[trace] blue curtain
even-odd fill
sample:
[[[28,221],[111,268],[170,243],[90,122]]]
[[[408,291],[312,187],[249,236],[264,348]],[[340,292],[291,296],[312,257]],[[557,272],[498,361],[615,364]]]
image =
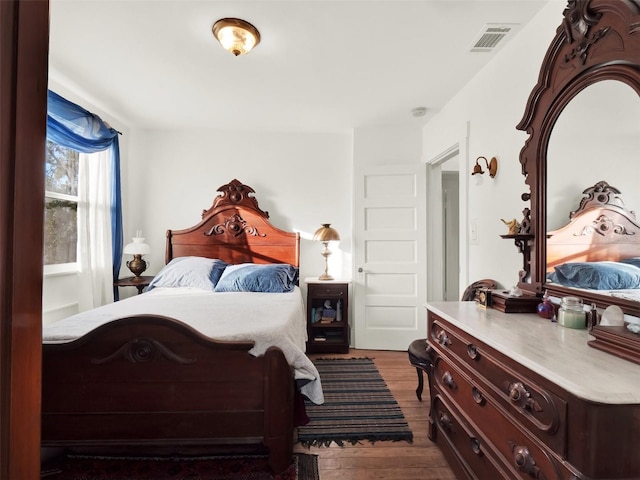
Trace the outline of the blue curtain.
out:
[[[55,142],[60,145],[85,153],[94,153],[111,147],[112,154],[111,171],[112,175],[111,194],[112,249],[113,265],[113,278],[114,282],[118,279],[123,253],[122,203],[121,196],[119,139],[118,138],[119,132],[109,126],[96,115],[65,99],[49,89],[48,96],[47,139]],[[118,300],[118,289],[114,286],[114,299]]]

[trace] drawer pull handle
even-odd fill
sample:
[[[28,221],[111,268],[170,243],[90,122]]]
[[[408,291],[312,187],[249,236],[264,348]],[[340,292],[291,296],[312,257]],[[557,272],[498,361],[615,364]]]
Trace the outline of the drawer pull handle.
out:
[[[448,414],[444,413],[440,413],[438,420],[440,425],[443,429],[444,430],[446,430],[450,432],[452,431],[452,423],[451,419]]]
[[[512,403],[522,408],[532,410],[538,412],[544,411],[538,402],[531,398],[531,395],[523,384],[522,382],[510,383],[508,387],[509,392],[509,396]]]
[[[471,438],[470,442],[472,451],[477,455],[482,455],[482,453],[479,440],[476,438]]]
[[[440,330],[436,335],[436,338],[439,344],[443,346],[447,346],[451,344],[451,341],[447,335],[444,330]]]
[[[545,480],[546,478],[544,474],[536,464],[534,459],[527,447],[523,446],[519,446],[512,444],[513,457],[515,466],[521,471],[538,480]]]
[[[472,397],[475,402],[479,405],[484,405],[486,401],[482,393],[475,387],[473,387],[472,390]]]
[[[442,376],[442,382],[443,384],[451,389],[455,389],[457,387],[456,383],[451,374],[449,371],[445,371],[443,375]]]
[[[467,346],[467,352],[470,358],[474,360],[476,360],[479,358],[479,354],[476,346],[472,344],[471,344]]]

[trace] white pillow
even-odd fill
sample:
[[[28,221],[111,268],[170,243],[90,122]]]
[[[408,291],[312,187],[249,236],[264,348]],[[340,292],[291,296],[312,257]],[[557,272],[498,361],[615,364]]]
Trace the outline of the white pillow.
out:
[[[190,287],[213,291],[227,264],[223,261],[219,259],[212,259],[201,257],[177,257],[172,260],[156,275],[147,288],[147,292],[151,290],[155,287],[168,287],[172,288],[181,287]]]

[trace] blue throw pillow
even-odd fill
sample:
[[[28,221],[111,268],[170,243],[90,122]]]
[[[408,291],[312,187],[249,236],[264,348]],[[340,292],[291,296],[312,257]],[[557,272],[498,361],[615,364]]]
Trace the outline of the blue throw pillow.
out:
[[[225,268],[227,263],[218,259],[212,259],[200,257],[177,257],[172,260],[156,275],[147,288],[147,292],[156,287],[190,287],[213,291]]]
[[[627,289],[640,288],[640,268],[629,264],[617,262],[601,261],[603,262],[579,262],[563,264],[555,267],[555,275],[551,276],[554,281],[564,286],[580,288],[601,290],[618,289]]]
[[[227,266],[222,275],[215,289],[216,292],[256,292],[279,293],[291,292],[297,284],[298,278],[298,268],[288,264],[265,264],[243,263],[245,264],[231,265]]]
[[[621,264],[622,263],[633,265],[639,268],[640,268],[640,257],[632,257],[634,258],[629,258],[620,260]]]

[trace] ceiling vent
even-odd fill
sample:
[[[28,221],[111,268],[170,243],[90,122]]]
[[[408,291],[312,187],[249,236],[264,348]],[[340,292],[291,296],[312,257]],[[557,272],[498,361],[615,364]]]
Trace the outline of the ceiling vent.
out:
[[[470,52],[492,52],[503,39],[512,32],[516,24],[486,24],[470,49]]]

